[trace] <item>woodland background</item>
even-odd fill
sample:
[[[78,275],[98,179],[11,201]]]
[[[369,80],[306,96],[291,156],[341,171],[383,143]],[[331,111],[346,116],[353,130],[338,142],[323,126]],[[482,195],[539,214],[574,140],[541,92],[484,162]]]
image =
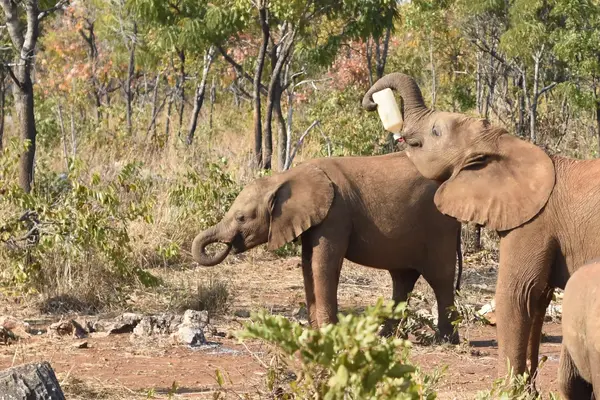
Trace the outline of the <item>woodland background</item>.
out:
[[[189,247],[195,234],[219,220],[243,185],[255,178],[314,157],[385,154],[395,149],[376,116],[360,109],[360,101],[368,86],[385,73],[399,71],[415,76],[430,107],[484,117],[554,153],[579,158],[596,158],[600,149],[600,3],[594,0],[214,0],[210,2],[194,0],[0,0],[2,25],[0,31],[0,190],[0,280],[3,294],[51,299],[68,296],[73,310],[99,310],[127,305],[132,287],[162,288],[158,270],[192,267]],[[475,250],[482,244],[475,228],[464,233]],[[282,257],[298,251],[292,244],[276,252]]]

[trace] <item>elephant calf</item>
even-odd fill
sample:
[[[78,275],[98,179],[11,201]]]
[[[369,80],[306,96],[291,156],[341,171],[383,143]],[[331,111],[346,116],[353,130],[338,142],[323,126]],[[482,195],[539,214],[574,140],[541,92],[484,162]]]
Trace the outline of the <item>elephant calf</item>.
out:
[[[192,244],[192,253],[198,264],[212,266],[222,262],[229,253],[240,253],[266,242],[271,251],[301,236],[302,248],[302,262],[306,299],[311,325],[316,327],[337,321],[337,291],[343,258],[362,265],[390,271],[393,282],[393,299],[397,302],[405,301],[421,274],[435,291],[439,312],[438,327],[442,337],[458,343],[458,335],[454,332],[447,309],[453,305],[456,252],[460,250],[460,225],[455,219],[442,215],[432,201],[439,184],[422,177],[403,152],[389,155],[366,157],[345,157],[314,159],[285,172],[258,179],[243,189],[222,221],[198,235]],[[205,250],[206,246],[214,242],[226,243],[226,248],[214,256],[209,256]]]
[[[568,400],[590,399],[593,392],[597,399],[600,399],[600,270],[600,262],[594,262],[580,268],[572,275],[566,284],[563,301],[563,311],[562,324],[563,336],[562,349],[559,368],[559,384],[562,396]]]

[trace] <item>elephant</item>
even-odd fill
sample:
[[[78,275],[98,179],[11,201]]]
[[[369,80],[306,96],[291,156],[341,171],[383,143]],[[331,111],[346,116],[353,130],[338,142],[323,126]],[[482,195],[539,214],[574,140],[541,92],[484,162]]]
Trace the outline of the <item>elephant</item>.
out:
[[[361,265],[389,271],[393,282],[393,299],[396,303],[406,301],[418,278],[422,276],[434,290],[439,310],[438,329],[442,339],[458,344],[459,337],[451,322],[456,318],[456,311],[447,312],[454,303],[454,283],[456,260],[458,251],[459,269],[457,283],[459,288],[462,265],[460,250],[460,223],[454,219],[443,215],[434,206],[433,197],[438,185],[420,175],[404,153],[399,152],[380,156],[318,158],[304,162],[289,170],[257,179],[243,189],[220,222],[197,235],[192,244],[192,256],[202,266],[213,266],[220,263],[230,254],[240,253],[266,242],[271,251],[300,237],[302,267],[309,322],[314,328],[337,322],[337,292],[342,264],[344,258]],[[206,246],[217,242],[225,244],[225,248],[213,256],[207,255]],[[393,321],[387,321],[381,334],[389,334]]]
[[[600,263],[598,259],[581,267],[574,273],[566,284],[562,306],[562,323],[563,337],[558,376],[560,391],[563,398],[567,400],[591,399],[593,393],[596,398],[600,398],[600,318],[600,299],[597,294],[600,290]]]
[[[600,229],[600,160],[576,160],[555,155],[551,156],[534,144],[510,134],[504,129],[490,124],[487,120],[462,114],[432,110],[426,107],[420,90],[413,77],[400,73],[391,73],[378,80],[364,95],[361,105],[368,111],[376,110],[377,106],[372,99],[372,94],[385,88],[390,88],[400,95],[404,124],[400,135],[407,145],[406,154],[422,175],[440,183],[433,200],[441,212],[462,222],[474,222],[498,232],[500,239],[500,259],[497,282],[496,299],[497,332],[499,351],[499,374],[504,374],[507,358],[516,373],[525,373],[529,359],[531,373],[537,369],[543,319],[555,288],[564,288],[571,274],[586,261],[600,256],[600,236],[596,234]]]

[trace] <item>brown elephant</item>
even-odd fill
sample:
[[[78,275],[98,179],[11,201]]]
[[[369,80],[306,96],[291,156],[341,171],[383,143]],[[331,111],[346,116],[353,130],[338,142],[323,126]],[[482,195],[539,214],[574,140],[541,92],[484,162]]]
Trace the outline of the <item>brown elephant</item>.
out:
[[[583,266],[576,271],[566,284],[562,307],[562,322],[563,338],[558,377],[561,394],[565,400],[591,399],[594,393],[596,398],[600,398],[600,295],[600,262],[596,261]]]
[[[461,221],[473,221],[500,233],[500,262],[496,294],[497,331],[499,347],[499,372],[503,373],[507,357],[516,373],[524,373],[528,357],[532,373],[537,368],[543,318],[555,287],[563,288],[571,274],[586,261],[600,256],[600,215],[597,211],[600,206],[600,161],[583,161],[548,155],[535,145],[511,135],[506,130],[490,125],[487,121],[462,114],[434,111],[425,106],[419,87],[411,77],[397,72],[383,77],[372,86],[363,98],[363,107],[370,111],[377,109],[371,97],[374,92],[387,88],[395,90],[401,97],[405,123],[401,134],[408,146],[406,151],[409,158],[425,177],[442,183],[433,198],[440,211]]]
[[[422,177],[403,152],[388,155],[368,157],[337,157],[311,160],[287,171],[258,179],[244,188],[221,222],[198,235],[193,242],[192,253],[198,263],[205,266],[217,265],[230,253],[240,253],[266,242],[272,251],[300,236],[302,247],[302,265],[307,306],[311,324],[316,327],[337,321],[337,291],[343,258],[362,265],[389,271],[393,281],[393,299],[397,302],[405,301],[421,274],[432,287],[436,296],[439,312],[438,328],[442,337],[457,343],[458,335],[454,331],[447,308],[454,304],[454,281],[457,249],[460,250],[460,225],[455,219],[442,215],[434,206],[433,197],[438,185]],[[206,246],[217,241],[226,244],[226,248],[214,256],[209,256],[205,250]],[[391,321],[385,328],[390,329]]]

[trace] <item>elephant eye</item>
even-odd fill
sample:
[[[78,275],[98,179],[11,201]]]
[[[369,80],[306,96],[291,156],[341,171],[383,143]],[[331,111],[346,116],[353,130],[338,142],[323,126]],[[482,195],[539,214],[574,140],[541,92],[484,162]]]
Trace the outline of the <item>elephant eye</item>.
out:
[[[438,137],[441,136],[441,131],[440,133],[439,127],[438,129],[435,125],[432,129],[432,133],[433,135]]]
[[[235,218],[237,222],[244,222],[245,218],[243,214],[241,213],[236,213]]]

